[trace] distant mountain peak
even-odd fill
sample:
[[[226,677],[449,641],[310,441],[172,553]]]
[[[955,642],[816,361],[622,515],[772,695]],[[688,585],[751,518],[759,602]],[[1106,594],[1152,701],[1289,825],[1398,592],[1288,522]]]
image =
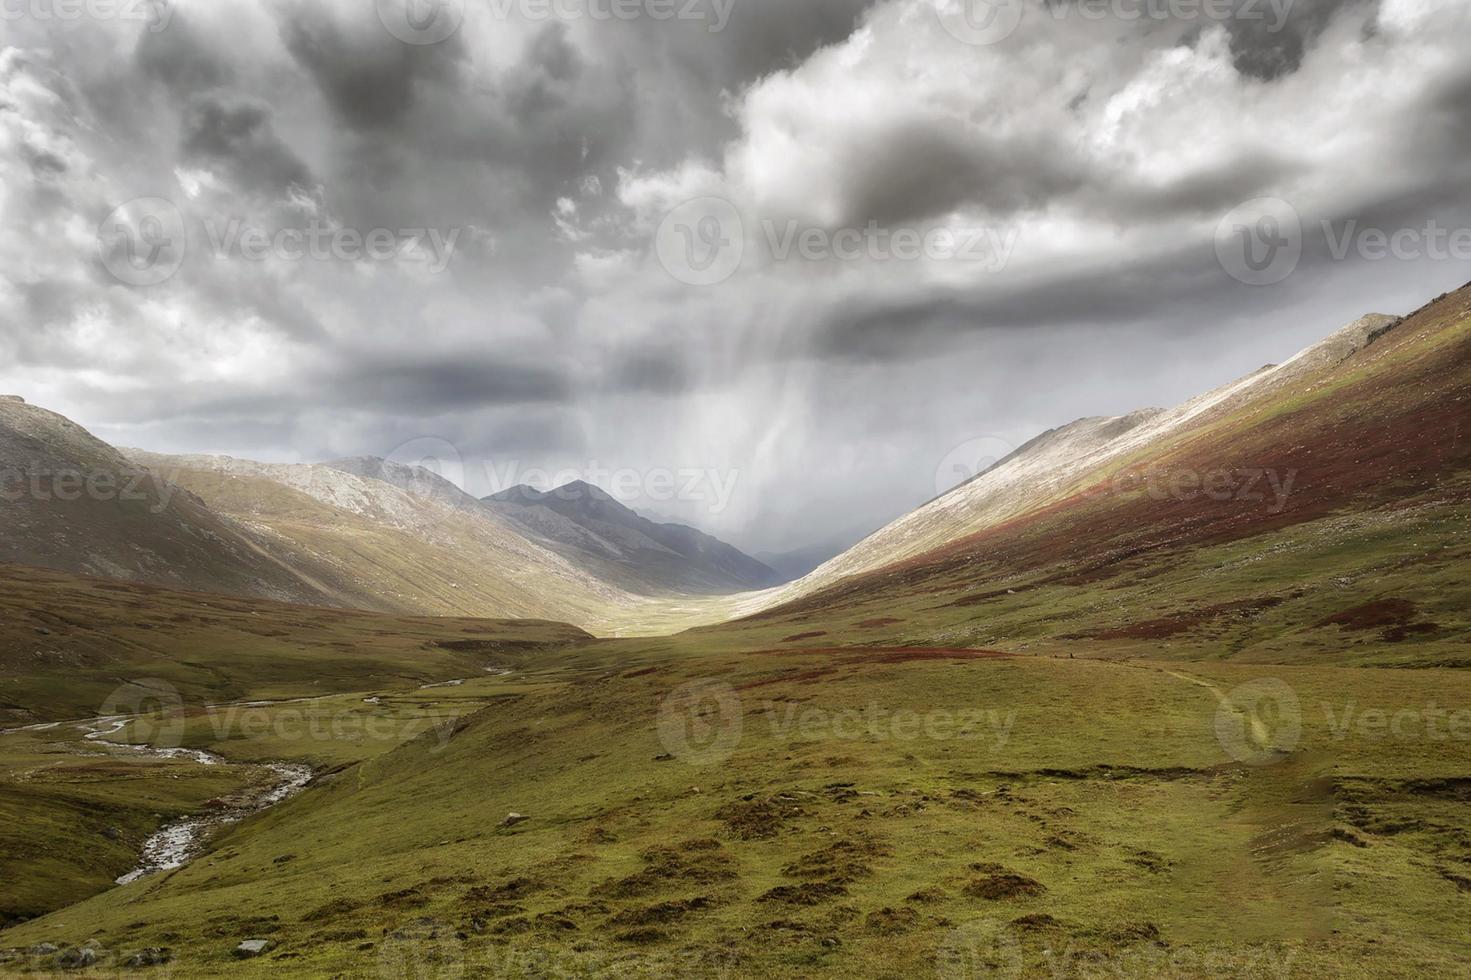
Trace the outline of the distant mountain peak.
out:
[[[694,591],[712,593],[726,593],[776,585],[785,580],[779,573],[727,544],[692,527],[650,520],[594,484],[579,479],[547,492],[521,484],[482,499],[573,562],[589,564],[621,587],[659,592]]]
[[[532,505],[540,502],[546,494],[531,486],[522,484],[515,486],[483,498],[486,502],[509,503],[513,504]]]

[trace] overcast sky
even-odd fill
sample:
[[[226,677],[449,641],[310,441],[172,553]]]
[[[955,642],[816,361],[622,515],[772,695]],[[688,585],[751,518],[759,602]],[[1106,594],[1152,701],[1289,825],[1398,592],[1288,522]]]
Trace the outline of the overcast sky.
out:
[[[1471,5],[1455,0],[1004,3],[952,0],[617,0],[555,0],[472,0],[231,0],[5,0],[0,46],[0,388],[66,414],[114,444],[288,462],[364,454],[457,459],[451,473],[482,494],[529,475],[584,473],[653,512],[690,521],[752,550],[794,548],[885,524],[998,451],[1077,418],[1174,403],[1292,353],[1366,312],[1404,313],[1471,277],[1471,183]],[[1395,237],[1385,258],[1375,232]]]

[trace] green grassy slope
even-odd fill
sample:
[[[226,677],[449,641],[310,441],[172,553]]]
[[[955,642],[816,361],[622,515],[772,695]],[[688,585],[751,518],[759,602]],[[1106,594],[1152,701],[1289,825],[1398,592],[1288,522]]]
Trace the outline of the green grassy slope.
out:
[[[294,800],[223,837],[211,855],[165,879],[125,887],[2,934],[4,946],[95,941],[112,954],[163,944],[188,975],[374,975],[674,972],[689,975],[975,975],[976,964],[1019,965],[1028,976],[1079,970],[1145,972],[1173,962],[1177,973],[1197,976],[1214,962],[1233,974],[1320,976],[1458,975],[1471,950],[1463,925],[1468,864],[1464,735],[1437,741],[1401,725],[1401,735],[1344,721],[1346,712],[1471,704],[1463,671],[1203,665],[849,650],[824,654],[718,654],[688,639],[602,642],[454,692],[485,705],[444,737],[434,732],[336,773]],[[1268,677],[1289,685],[1301,735],[1273,715],[1261,747],[1239,736],[1257,705],[1240,692]],[[279,944],[267,958],[238,966],[229,955],[237,940],[259,934]],[[718,685],[690,704],[678,698],[680,686],[712,677]],[[505,828],[511,810],[531,819]]]
[[[142,697],[128,682],[146,678],[167,682],[185,704],[292,697],[368,689],[389,689],[474,676],[491,664],[512,663],[527,651],[587,639],[587,634],[573,626],[529,620],[505,621],[392,616],[181,592],[69,576],[20,566],[0,566],[0,726],[95,717],[115,694],[124,700]]]

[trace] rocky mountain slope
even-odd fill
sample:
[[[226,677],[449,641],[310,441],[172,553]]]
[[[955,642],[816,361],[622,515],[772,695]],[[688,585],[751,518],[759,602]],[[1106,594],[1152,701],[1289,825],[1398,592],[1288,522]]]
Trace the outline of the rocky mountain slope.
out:
[[[66,418],[11,397],[0,402],[0,561],[142,583],[306,603],[329,604],[341,599],[343,583],[327,568],[305,556],[289,554],[248,526],[213,509],[163,476],[131,461]]]
[[[348,590],[347,605],[397,614],[541,618],[572,622],[597,632],[616,632],[636,619],[642,599],[593,575],[533,541],[473,499],[426,470],[373,460],[318,464],[265,464],[225,457],[157,455],[129,449],[130,458],[159,471],[290,554],[310,557],[333,568]]]
[[[1190,646],[1263,657],[1283,648],[1320,650],[1325,658],[1372,656],[1389,661],[1451,659],[1467,635],[1470,597],[1457,569],[1471,547],[1471,296],[1471,287],[1446,295],[1404,319],[1369,316],[1279,366],[1270,367],[1170,411],[1153,410],[1115,419],[1091,419],[1045,434],[975,479],[886,528],[799,582],[742,601],[757,622],[786,621],[795,640],[820,644],[829,624],[862,624],[873,642],[924,637],[961,645],[1029,646],[1085,637],[1126,647]]]
[[[485,499],[485,503],[555,551],[611,581],[627,583],[629,588],[654,594],[725,594],[769,587],[780,582],[782,577],[766,565],[713,537],[688,526],[655,522],[643,517],[596,486],[580,481],[546,492],[522,485]]]
[[[1314,380],[1393,330],[1400,318],[1375,313],[1360,319],[1282,364],[1271,365],[1171,409],[1145,408],[1124,416],[1086,418],[1042,434],[969,481],[899,519],[764,601],[781,601],[809,593],[843,579],[915,557],[963,537],[1051,505],[1110,472],[1204,430],[1221,419],[1287,391],[1312,389]]]

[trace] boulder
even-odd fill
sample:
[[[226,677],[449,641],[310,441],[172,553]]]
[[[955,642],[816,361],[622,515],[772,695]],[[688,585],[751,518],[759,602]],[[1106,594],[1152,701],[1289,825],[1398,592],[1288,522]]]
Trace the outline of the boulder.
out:
[[[124,967],[137,968],[167,964],[172,960],[171,950],[167,948],[150,947],[141,950],[124,959]]]
[[[507,828],[515,826],[531,819],[530,817],[518,813],[512,812],[498,825],[503,828]]]
[[[96,950],[90,947],[85,947],[78,949],[74,948],[65,950],[60,956],[58,962],[63,969],[74,970],[86,969],[96,964],[98,957]]]
[[[254,958],[264,954],[274,948],[274,942],[267,939],[248,939],[240,942],[232,953],[236,958],[245,959]]]

